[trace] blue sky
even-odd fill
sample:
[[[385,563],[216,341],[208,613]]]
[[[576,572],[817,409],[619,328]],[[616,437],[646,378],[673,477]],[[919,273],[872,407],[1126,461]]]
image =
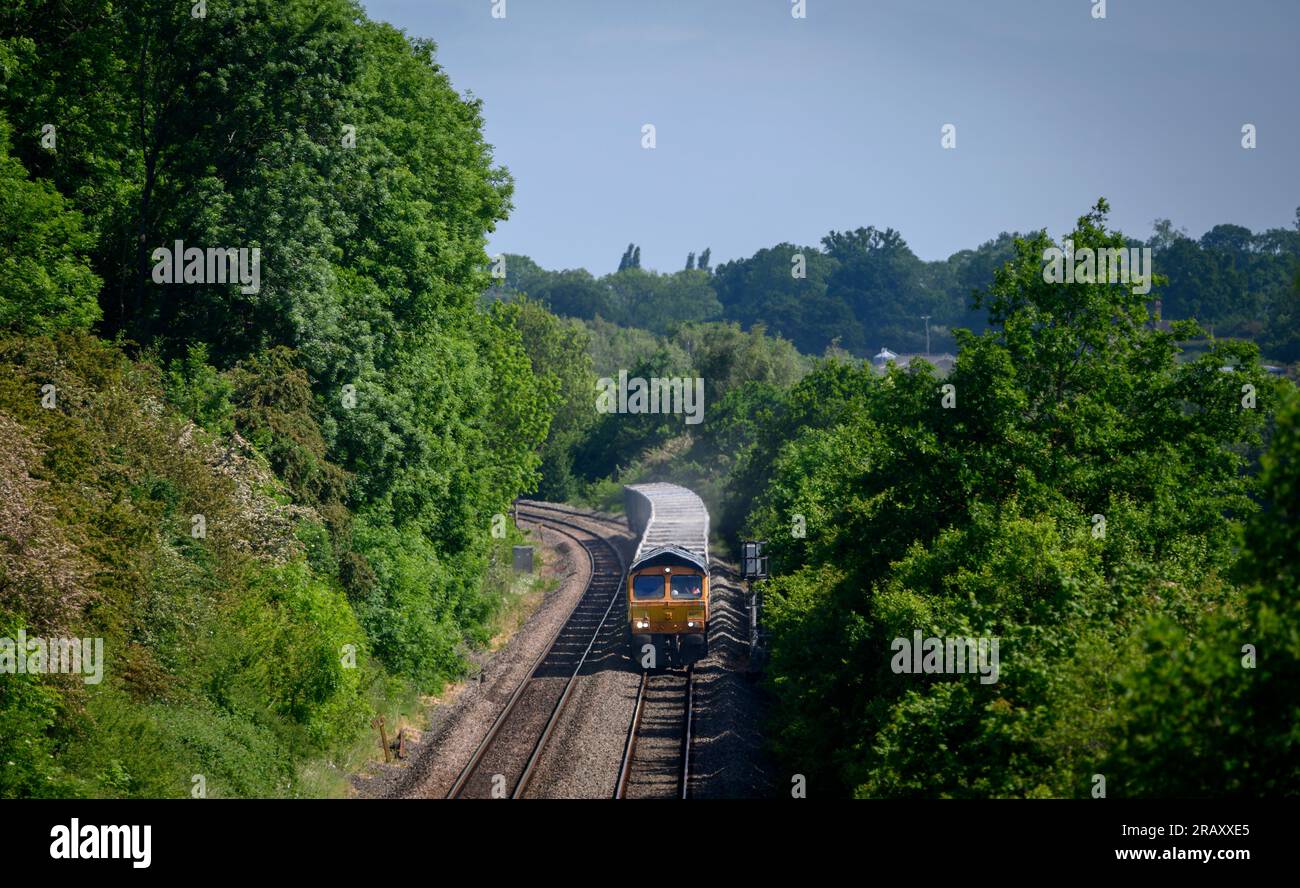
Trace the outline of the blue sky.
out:
[[[1195,236],[1224,221],[1261,229],[1292,224],[1300,201],[1300,0],[1107,0],[1105,20],[1092,18],[1093,0],[807,0],[807,19],[793,20],[788,0],[506,0],[506,18],[491,17],[492,0],[362,0],[370,16],[438,42],[438,57],[457,89],[483,99],[486,137],[516,180],[515,210],[490,238],[490,252],[526,253],[547,268],[586,267],[598,274],[613,270],[629,241],[642,245],[642,266],[667,271],[682,268],[687,253],[711,246],[714,264],[784,241],[815,245],[827,231],[869,225],[896,227],[922,259],[938,259],[1007,231],[1044,227],[1058,236],[1102,194],[1111,202],[1113,223],[1132,236],[1148,236],[1153,219],[1166,216]],[[1255,124],[1259,145],[1251,152],[1241,148],[1241,126]],[[957,126],[955,150],[940,147],[941,126]],[[641,126],[656,126],[657,148],[641,148]]]

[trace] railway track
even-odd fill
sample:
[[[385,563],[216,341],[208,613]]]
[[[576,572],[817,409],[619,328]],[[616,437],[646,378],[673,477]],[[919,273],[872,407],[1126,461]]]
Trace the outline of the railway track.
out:
[[[622,555],[604,534],[612,529],[621,530],[614,522],[543,503],[520,501],[515,508],[518,520],[541,525],[572,540],[588,557],[592,575],[575,608],[531,667],[528,678],[514,691],[446,795],[450,798],[521,798],[526,793],[578,679],[602,632],[620,610],[625,565]],[[615,798],[688,798],[693,698],[693,671],[689,670],[655,673],[643,672],[616,783]]]
[[[631,723],[627,735],[614,798],[689,798],[695,684],[693,667],[684,671],[642,672]],[[579,513],[549,504],[530,502],[520,504],[521,509],[538,510],[603,527],[618,527],[616,522]]]
[[[689,797],[694,698],[694,669],[689,667],[682,672],[643,673],[620,769],[615,798],[685,798]]]
[[[572,612],[531,667],[528,678],[515,690],[447,794],[447,798],[479,797],[496,798],[521,798],[526,791],[543,752],[573,690],[575,682],[603,629],[622,601],[621,586],[624,569],[622,555],[601,534],[570,519],[578,516],[560,517],[561,511],[529,504],[516,508],[519,519],[544,525],[574,541],[587,554],[592,571],[587,586]]]
[[[590,527],[584,527],[583,523],[590,525],[595,525],[618,534],[625,534],[629,531],[623,518],[612,518],[594,515],[575,508],[541,501],[525,500],[516,500],[516,512],[547,513],[555,518],[558,523],[569,525],[590,532]]]

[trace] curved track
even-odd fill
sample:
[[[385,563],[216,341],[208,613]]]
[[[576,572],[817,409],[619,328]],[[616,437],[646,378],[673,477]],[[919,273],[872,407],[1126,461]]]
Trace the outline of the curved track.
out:
[[[614,798],[689,798],[695,682],[693,668],[682,671],[643,672],[621,760]],[[520,501],[517,508],[521,517],[544,524],[580,528],[592,534],[591,524],[605,531],[612,528],[623,534],[627,531],[618,521],[571,510],[567,507],[531,501]],[[620,597],[623,574],[619,573]],[[538,521],[540,512],[546,517]]]
[[[530,503],[516,508],[520,520],[545,526],[573,540],[588,555],[592,573],[581,598],[545,650],[534,663],[526,680],[515,690],[447,794],[447,798],[478,797],[521,797],[529,784],[548,741],[568,701],[575,682],[604,626],[622,599],[623,558],[614,545],[598,533],[567,518],[557,517],[556,510]]]

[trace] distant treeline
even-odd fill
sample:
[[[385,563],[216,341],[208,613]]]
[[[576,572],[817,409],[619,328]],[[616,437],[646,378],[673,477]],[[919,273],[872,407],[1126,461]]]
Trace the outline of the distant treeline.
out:
[[[987,314],[971,306],[972,293],[989,286],[994,270],[1013,257],[1016,234],[1008,233],[939,261],[923,261],[914,254],[898,230],[869,227],[826,234],[819,247],[782,243],[712,268],[708,250],[687,256],[684,270],[661,274],[641,268],[641,247],[629,244],[615,273],[597,277],[584,269],[548,271],[525,255],[505,255],[505,279],[495,287],[496,296],[523,291],[558,314],[585,319],[599,318],[664,334],[681,322],[718,320],[737,321],[747,329],[759,322],[806,354],[821,355],[832,345],[862,357],[885,346],[899,353],[925,351],[926,315],[929,319],[931,352],[951,351],[955,347],[954,328],[984,329]],[[1220,224],[1194,240],[1166,219],[1158,220],[1148,241],[1128,239],[1128,246],[1151,246],[1155,272],[1168,278],[1161,292],[1163,319],[1195,319],[1218,336],[1243,337],[1258,342],[1265,357],[1290,362],[1300,359],[1300,309],[1293,284],[1300,271],[1300,208],[1294,226],[1255,233],[1238,225]]]

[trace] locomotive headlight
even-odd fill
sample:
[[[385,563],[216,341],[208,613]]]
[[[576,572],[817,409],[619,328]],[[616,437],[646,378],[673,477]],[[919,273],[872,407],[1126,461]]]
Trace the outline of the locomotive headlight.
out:
[[[644,629],[649,628],[649,620],[644,620],[638,619],[635,623],[635,627],[638,629]]]
[[[690,628],[696,628],[698,624],[694,621],[688,621],[687,625],[689,629]]]

